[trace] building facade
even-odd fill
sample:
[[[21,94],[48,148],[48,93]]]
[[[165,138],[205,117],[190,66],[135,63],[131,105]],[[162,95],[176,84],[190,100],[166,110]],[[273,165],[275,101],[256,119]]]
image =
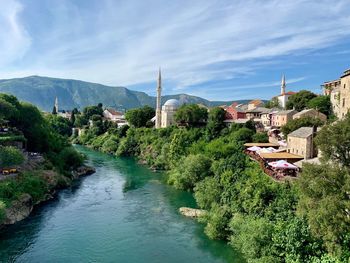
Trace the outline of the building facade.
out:
[[[317,156],[317,152],[316,148],[314,144],[314,138],[316,134],[316,128],[312,127],[301,127],[288,135],[287,140],[287,151],[290,153],[302,156],[305,159],[309,159],[313,158]]]
[[[345,71],[344,72],[340,79],[326,82],[323,84],[324,92],[325,95],[329,95],[331,100],[333,113],[340,119],[344,118],[347,113],[349,112],[350,108],[350,69],[349,69]]]
[[[296,113],[293,117],[293,119],[306,118],[304,117],[318,118],[323,121],[325,121],[327,120],[327,116],[324,114],[314,109],[305,109],[300,112]]]
[[[271,126],[276,127],[281,127],[288,123],[289,121],[293,119],[293,115],[294,115],[298,112],[294,110],[283,110],[281,111],[280,111],[272,113],[271,120]]]
[[[116,122],[125,121],[125,117],[123,113],[110,108],[103,110],[103,116],[104,118],[113,122]]]
[[[161,128],[164,128],[169,127],[175,124],[175,119],[174,117],[175,113],[180,106],[180,104],[178,100],[174,99],[169,99],[171,100],[166,101],[164,105],[162,106],[161,117]]]

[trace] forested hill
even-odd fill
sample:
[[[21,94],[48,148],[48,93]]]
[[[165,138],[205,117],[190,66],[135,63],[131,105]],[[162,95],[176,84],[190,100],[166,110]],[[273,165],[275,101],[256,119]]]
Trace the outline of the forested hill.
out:
[[[90,105],[95,105],[100,102],[107,106],[128,109],[147,105],[155,107],[155,97],[150,96],[143,92],[133,91],[123,87],[115,87],[109,86],[77,80],[52,78],[36,76],[29,76],[29,77],[0,80],[0,93],[7,93],[15,95],[20,100],[29,102],[37,106],[43,110],[50,111],[52,110],[56,95],[59,100],[59,108],[69,110],[75,107],[80,108]],[[232,102],[211,101],[198,97],[184,94],[172,95],[162,97],[163,102],[172,98],[178,99],[182,102],[187,103],[200,103],[209,106],[214,106],[231,103]],[[248,101],[239,101],[243,103]]]

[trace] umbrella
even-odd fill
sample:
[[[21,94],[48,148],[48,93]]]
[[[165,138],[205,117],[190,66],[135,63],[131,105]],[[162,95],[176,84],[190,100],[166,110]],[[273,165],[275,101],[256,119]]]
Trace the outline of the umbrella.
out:
[[[271,162],[267,164],[275,168],[284,169],[297,169],[297,166],[294,165],[287,162],[283,160],[278,160],[280,161]]]
[[[261,150],[261,148],[257,146],[253,146],[246,149],[249,151],[251,151],[255,152]]]

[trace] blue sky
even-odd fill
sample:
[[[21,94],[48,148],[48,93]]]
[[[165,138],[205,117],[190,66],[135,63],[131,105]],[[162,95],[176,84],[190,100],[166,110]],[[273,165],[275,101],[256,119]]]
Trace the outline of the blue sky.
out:
[[[349,0],[281,1],[263,0],[192,1],[136,0],[121,1],[113,0],[0,0],[0,78],[9,78],[33,75],[78,79],[116,86],[124,86],[154,95],[158,68],[162,66],[164,94],[186,93],[203,97],[211,100],[227,100],[260,98],[267,99],[278,93],[282,74],[286,74],[288,90],[308,89],[317,93],[321,92],[320,85],[325,81],[338,78],[345,69],[350,68],[350,7]]]

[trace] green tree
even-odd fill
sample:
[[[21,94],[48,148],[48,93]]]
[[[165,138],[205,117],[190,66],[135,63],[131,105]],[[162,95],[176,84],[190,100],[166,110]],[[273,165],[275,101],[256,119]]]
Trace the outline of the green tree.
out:
[[[307,105],[308,108],[312,108],[317,110],[326,115],[329,116],[331,115],[332,107],[330,99],[330,96],[317,96],[309,101]]]
[[[350,191],[350,175],[347,169],[344,169],[336,165],[331,165],[327,163],[322,165],[304,164],[302,173],[298,181],[298,185],[300,190],[300,199],[298,207],[299,213],[307,218],[312,232],[315,236],[321,238],[325,243],[329,252],[340,255],[345,252],[349,252],[350,238],[350,219],[349,215],[350,199],[349,195]]]
[[[225,119],[225,114],[226,114],[225,110],[219,107],[214,107],[216,108],[212,108],[209,112],[207,126],[207,136],[208,140],[210,140],[219,136],[223,128],[224,129],[225,127],[224,121]]]
[[[203,155],[200,154],[196,155],[188,155],[181,163],[178,163],[177,167],[169,175],[168,183],[173,184],[176,188],[180,189],[193,191],[193,189],[196,183],[202,180],[207,176],[210,175],[210,169],[211,163],[210,159]]]
[[[259,132],[255,134],[252,137],[253,142],[265,143],[269,142],[269,138],[266,132]]]
[[[277,97],[273,97],[270,101],[266,102],[264,106],[267,108],[279,108],[280,106],[278,100],[278,98]]]
[[[83,111],[83,115],[84,115],[86,119],[90,119],[93,115],[97,115],[102,116],[103,110],[101,107],[97,106],[87,106],[89,107],[85,107]]]
[[[144,107],[137,109],[132,109],[127,111],[125,115],[126,120],[128,121],[130,125],[137,128],[142,127],[146,127],[147,122],[153,118],[155,114],[155,110],[149,106],[144,106]]]
[[[321,130],[317,135],[315,140],[318,147],[321,150],[323,158],[340,164],[350,169],[350,115],[348,114],[345,119],[342,120],[335,123],[324,126]]]
[[[0,98],[0,119],[8,120],[9,121],[13,119],[14,118],[18,117],[18,111],[16,107],[12,104],[9,102],[5,100]]]
[[[23,155],[17,148],[11,147],[6,147],[0,146],[0,168],[9,167],[19,165],[23,163],[24,159]]]
[[[46,118],[48,122],[52,129],[61,135],[66,136],[71,136],[72,132],[71,122],[67,119],[60,116],[54,115],[48,115]]]
[[[175,120],[178,124],[183,125],[185,125],[191,127],[202,125],[207,121],[208,115],[207,109],[205,108],[200,107],[196,104],[187,104],[183,105],[176,111],[175,116]]]
[[[47,124],[39,110],[34,106],[28,103],[21,103],[21,107],[18,127],[23,133],[28,142],[27,144],[28,150],[33,151],[41,152],[45,152],[49,151],[50,147],[49,135],[50,133],[49,128]]]
[[[300,111],[308,107],[308,105],[309,101],[317,96],[317,95],[309,91],[305,90],[302,90],[290,96],[286,105],[287,109],[293,109],[293,108],[298,111]]]
[[[290,133],[302,127],[314,127],[312,126],[318,127],[322,126],[324,123],[321,119],[317,118],[310,117],[308,116],[309,117],[304,117],[296,119],[290,121],[285,125],[281,127],[281,130],[286,137],[289,133]]]

